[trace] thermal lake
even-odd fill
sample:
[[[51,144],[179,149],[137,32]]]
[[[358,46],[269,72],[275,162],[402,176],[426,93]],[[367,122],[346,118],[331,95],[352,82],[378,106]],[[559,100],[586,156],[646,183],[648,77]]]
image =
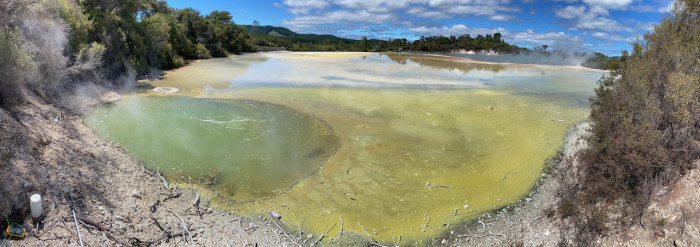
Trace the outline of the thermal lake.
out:
[[[590,111],[588,100],[603,72],[575,67],[475,62],[467,59],[428,55],[385,53],[261,53],[200,61],[166,73],[164,80],[148,82],[155,87],[174,87],[180,91],[166,95],[144,87],[138,93],[118,102],[98,108],[87,120],[103,138],[119,143],[129,152],[183,186],[194,185],[218,206],[243,214],[257,215],[271,210],[282,215],[282,222],[294,231],[302,224],[306,232],[336,236],[342,227],[344,236],[360,235],[385,243],[419,243],[448,232],[451,226],[476,218],[486,212],[522,201],[542,176],[546,161],[553,156],[562,144],[567,127],[588,117]]]

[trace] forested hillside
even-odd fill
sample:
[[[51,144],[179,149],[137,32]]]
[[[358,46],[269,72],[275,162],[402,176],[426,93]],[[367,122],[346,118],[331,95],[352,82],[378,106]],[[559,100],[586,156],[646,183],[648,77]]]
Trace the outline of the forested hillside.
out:
[[[0,79],[0,103],[8,103],[21,100],[20,88],[25,87],[40,95],[52,94],[88,80],[93,82],[106,81],[119,83],[122,76],[145,76],[155,69],[166,69],[182,66],[185,59],[217,57],[253,50],[253,43],[246,29],[235,24],[229,12],[215,11],[206,15],[189,8],[178,10],[168,7],[166,2],[153,0],[91,1],[60,0],[54,1],[1,0],[4,10],[0,12],[0,68],[2,75]]]

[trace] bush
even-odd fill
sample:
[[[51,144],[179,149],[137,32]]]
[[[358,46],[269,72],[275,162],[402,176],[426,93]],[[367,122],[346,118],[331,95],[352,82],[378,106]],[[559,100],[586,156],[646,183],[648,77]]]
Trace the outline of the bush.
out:
[[[655,186],[667,183],[673,178],[689,169],[691,162],[700,156],[700,88],[699,83],[700,73],[697,69],[696,58],[700,56],[700,7],[700,0],[677,1],[672,15],[663,19],[653,32],[645,35],[643,40],[633,43],[633,52],[629,55],[623,54],[609,77],[605,77],[599,81],[599,87],[595,90],[596,96],[591,100],[593,127],[593,135],[590,141],[591,147],[585,158],[588,185],[586,191],[596,197],[611,200],[621,198],[636,202],[631,205],[643,206]]]
[[[211,58],[211,56],[210,51],[206,48],[204,44],[198,43],[196,47],[196,53],[198,58],[201,59],[206,59]]]
[[[22,35],[22,31],[18,28],[0,28],[0,89],[0,104],[9,104],[16,103],[22,100],[22,96],[20,88],[30,80],[30,76],[36,73],[37,69],[37,65],[33,62],[33,58],[22,44],[26,42]]]
[[[559,211],[563,219],[570,216],[573,216],[577,212],[576,208],[574,204],[571,200],[566,200],[566,199],[562,201]]]

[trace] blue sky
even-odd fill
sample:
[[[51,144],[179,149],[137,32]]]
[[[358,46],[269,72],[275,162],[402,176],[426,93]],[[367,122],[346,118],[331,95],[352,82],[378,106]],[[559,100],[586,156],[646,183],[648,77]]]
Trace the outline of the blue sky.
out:
[[[169,6],[177,8],[191,7],[205,14],[215,10],[229,10],[237,24],[252,24],[255,19],[262,25],[283,26],[300,33],[331,34],[348,38],[359,38],[363,36],[380,39],[397,38],[417,39],[422,35],[428,36],[439,35],[486,34],[500,32],[507,42],[530,48],[546,44],[555,49],[583,51],[598,51],[611,55],[618,55],[621,51],[630,49],[630,43],[647,32],[653,30],[653,25],[669,13],[673,5],[673,0],[527,0],[521,1],[499,0],[294,0],[213,0],[205,1],[183,0],[168,0]]]

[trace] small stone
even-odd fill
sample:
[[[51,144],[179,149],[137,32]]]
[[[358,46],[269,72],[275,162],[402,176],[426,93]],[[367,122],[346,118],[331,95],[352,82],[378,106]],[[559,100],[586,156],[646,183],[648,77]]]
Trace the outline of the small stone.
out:
[[[525,198],[526,202],[529,202],[533,199],[530,198]]]
[[[309,239],[313,238],[313,234],[309,234],[305,237],[307,237],[307,239]]]
[[[132,196],[137,198],[141,198],[141,192],[135,189],[135,190],[132,191]]]
[[[451,235],[455,235],[453,234],[456,232],[452,231],[450,233]]]
[[[440,242],[443,244],[447,244],[448,243],[447,239],[444,239]]]
[[[58,123],[58,119],[56,118],[54,118],[53,122],[56,123]]]

